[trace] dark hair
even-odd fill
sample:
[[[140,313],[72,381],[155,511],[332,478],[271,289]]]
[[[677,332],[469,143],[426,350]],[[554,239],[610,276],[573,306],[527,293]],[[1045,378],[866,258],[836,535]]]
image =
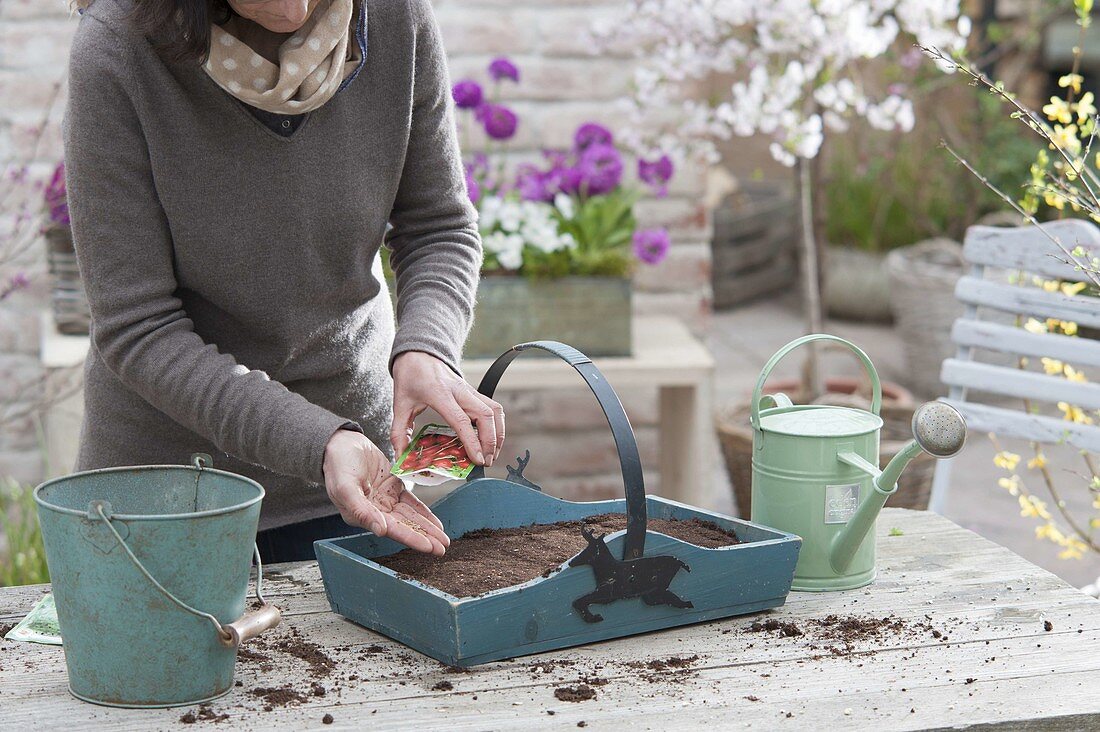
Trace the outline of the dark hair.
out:
[[[226,0],[135,0],[132,16],[133,22],[154,44],[166,60],[174,63],[191,62],[203,63],[208,57],[212,23],[223,23],[234,14]]]

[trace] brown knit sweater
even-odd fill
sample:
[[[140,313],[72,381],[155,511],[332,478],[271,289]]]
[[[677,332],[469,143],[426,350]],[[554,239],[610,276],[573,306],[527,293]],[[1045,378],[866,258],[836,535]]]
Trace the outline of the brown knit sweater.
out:
[[[324,447],[332,433],[352,419],[387,453],[393,389],[387,366],[395,355],[412,349],[432,353],[457,371],[470,320],[481,256],[474,211],[465,193],[443,51],[429,0],[372,0],[368,7],[366,64],[357,78],[286,137],[276,134],[215,85],[197,65],[167,65],[128,21],[128,0],[98,0],[84,13],[73,45],[65,136],[68,183],[75,240],[93,317],[93,345],[86,366],[85,413],[78,470],[126,464],[180,464],[195,452],[211,452],[216,466],[253,477],[267,488],[261,529],[334,513],[321,486]],[[385,240],[396,275],[397,329],[377,253]]]

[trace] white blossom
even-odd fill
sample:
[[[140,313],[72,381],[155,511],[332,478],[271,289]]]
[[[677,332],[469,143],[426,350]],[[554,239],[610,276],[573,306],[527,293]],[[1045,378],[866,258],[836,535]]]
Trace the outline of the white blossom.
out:
[[[628,12],[597,32],[618,46],[634,48],[639,58],[632,94],[623,105],[630,123],[619,139],[640,154],[666,153],[677,159],[696,153],[714,159],[713,139],[767,135],[773,157],[787,165],[818,154],[825,129],[843,131],[853,118],[863,118],[878,129],[908,131],[914,125],[912,102],[902,94],[865,85],[867,60],[880,60],[888,51],[898,51],[903,68],[913,65],[913,43],[949,51],[961,49],[970,30],[970,19],[960,15],[960,0],[677,0],[630,0]],[[735,77],[726,94],[716,100],[698,101],[686,93],[695,85],[722,75]]]

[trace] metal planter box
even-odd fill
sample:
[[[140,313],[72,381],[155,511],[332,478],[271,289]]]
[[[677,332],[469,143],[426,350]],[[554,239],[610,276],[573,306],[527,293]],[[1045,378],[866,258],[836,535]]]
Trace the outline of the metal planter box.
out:
[[[581,373],[601,403],[613,432],[623,471],[627,499],[584,503],[564,501],[545,495],[516,469],[509,468],[509,479],[485,478],[479,469],[465,484],[432,506],[451,537],[482,528],[504,528],[571,520],[611,512],[627,514],[627,530],[607,535],[605,561],[614,565],[614,578],[588,565],[570,566],[585,550],[548,575],[478,596],[459,598],[399,574],[373,561],[405,548],[395,542],[368,533],[316,542],[315,547],[331,610],[447,664],[465,666],[782,606],[791,584],[801,542],[797,536],[653,496],[645,496],[639,456],[631,429],[616,395],[590,360],[575,350],[550,341],[518,345],[495,362],[482,381],[480,392],[491,396],[504,369],[519,353],[535,347],[563,357]],[[709,550],[645,528],[649,517],[664,519],[704,519],[736,532],[743,543]],[[581,597],[596,598],[587,611],[576,603]]]
[[[570,277],[534,280],[518,276],[485,276],[479,283],[474,323],[465,347],[465,356],[471,358],[493,358],[516,344],[525,341],[533,331],[544,335],[546,339],[569,343],[592,357],[631,356],[632,284],[628,277]]]

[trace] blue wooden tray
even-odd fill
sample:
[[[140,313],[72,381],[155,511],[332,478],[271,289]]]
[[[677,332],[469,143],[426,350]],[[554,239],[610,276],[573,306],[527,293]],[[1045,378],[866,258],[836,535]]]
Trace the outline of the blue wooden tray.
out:
[[[487,478],[477,469],[469,481],[432,507],[452,538],[480,528],[508,528],[579,519],[605,513],[626,513],[629,527],[604,538],[615,563],[630,570],[600,584],[590,565],[572,566],[567,561],[547,576],[474,597],[459,598],[399,574],[373,561],[405,549],[400,543],[368,533],[314,543],[331,610],[447,664],[465,666],[782,606],[790,589],[801,541],[797,536],[644,493],[636,444],[618,398],[591,361],[575,350],[549,341],[516,346],[493,365],[479,388],[490,397],[504,369],[521,351],[534,347],[559,355],[581,372],[603,406],[616,441],[623,470],[627,499],[584,503],[565,501],[544,494],[518,471],[509,469],[510,479]],[[686,564],[661,584],[673,597],[691,604],[689,608],[653,602],[653,593],[590,606],[588,618],[573,602],[600,589],[610,591],[644,577],[654,561]],[[647,519],[703,519],[735,532],[743,543],[709,550],[645,528]]]

